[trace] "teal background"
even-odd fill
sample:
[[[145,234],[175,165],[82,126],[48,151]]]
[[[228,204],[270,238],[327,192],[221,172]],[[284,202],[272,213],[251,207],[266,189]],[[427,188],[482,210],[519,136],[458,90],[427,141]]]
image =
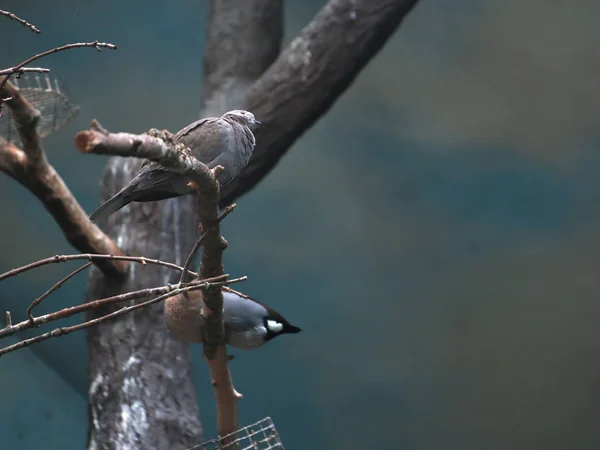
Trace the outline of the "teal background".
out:
[[[225,225],[227,272],[250,277],[243,290],[277,309],[305,332],[281,338],[254,352],[237,352],[232,367],[236,388],[245,395],[240,404],[241,424],[272,416],[287,448],[335,449],[596,449],[599,438],[600,395],[598,269],[600,212],[599,143],[600,102],[599,3],[588,0],[576,2],[462,0],[422,0],[393,38],[331,110],[297,142],[271,175],[240,201]],[[49,158],[89,213],[98,205],[100,177],[106,158],[78,154],[72,138],[95,118],[112,131],[142,132],[152,127],[177,130],[198,117],[207,1],[58,1],[8,0],[1,6],[36,24],[43,32],[38,36],[0,17],[0,66],[14,65],[29,55],[69,42],[99,40],[119,44],[117,52],[78,49],[47,57],[42,63],[66,81],[73,101],[82,109],[70,125],[43,141]],[[1,358],[0,430],[4,447],[55,449],[84,447],[87,428],[85,334],[74,333]],[[72,252],[55,223],[32,195],[7,176],[0,176],[0,272],[51,255]],[[27,304],[76,265],[48,266],[1,283],[0,308],[12,310],[14,320],[22,319]],[[194,348],[194,370],[203,423],[209,438],[215,429],[213,396],[199,348]],[[308,0],[286,0],[286,44],[325,2]],[[86,276],[79,276],[54,294],[40,310],[47,311],[82,302]]]

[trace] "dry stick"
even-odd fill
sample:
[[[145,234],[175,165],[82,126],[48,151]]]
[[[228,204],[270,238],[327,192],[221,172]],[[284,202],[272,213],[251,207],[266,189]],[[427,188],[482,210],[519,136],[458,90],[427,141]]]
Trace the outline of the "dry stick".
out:
[[[14,68],[12,68],[4,69],[0,70],[0,75],[15,74],[18,76],[19,75],[26,72],[46,73],[50,72],[50,69],[46,68],[38,67],[33,68],[29,67],[24,67],[15,71]],[[7,101],[9,100],[5,99],[3,100]]]
[[[9,72],[0,83],[0,93],[11,75],[19,71],[20,69],[34,61],[48,55],[62,51],[75,48],[88,47],[96,48],[99,52],[102,48],[106,48],[116,50],[117,46],[113,44],[95,41],[91,42],[85,43],[73,43],[51,49],[33,56],[27,59],[14,67],[7,69]]]
[[[199,239],[195,244],[187,258],[185,263],[183,267],[184,269],[181,274],[180,283],[184,282],[184,278],[190,266],[192,261],[203,242],[206,236],[206,233],[203,233]],[[226,217],[234,210],[237,205],[238,204],[234,203],[228,206],[223,213],[219,216],[218,221],[220,222]]]
[[[42,32],[36,27],[32,24],[10,12],[2,10],[0,10],[0,15],[8,17],[9,19],[14,20],[38,34]]]
[[[13,269],[0,275],[0,281],[38,267],[49,264],[75,260],[88,259],[92,261],[101,259],[120,260],[140,263],[144,265],[149,264],[164,266],[175,270],[184,271],[183,267],[176,264],[154,259],[150,259],[145,257],[121,256],[100,254],[72,254],[70,255],[58,255],[31,263],[27,265]],[[189,270],[188,269],[188,274],[197,277],[197,274]]]
[[[185,276],[189,270],[189,268],[191,265],[192,261],[203,242],[206,236],[206,233],[203,233],[197,241],[188,256],[183,267],[185,269],[181,273],[179,282],[182,283],[185,281]]]
[[[92,262],[89,262],[75,270],[65,277],[53,285],[52,287],[39,297],[34,300],[26,310],[27,315],[31,321],[33,321],[32,310],[38,305],[53,292],[62,286],[68,280],[92,265]]]
[[[142,289],[88,302],[36,317],[31,320],[28,319],[13,325],[7,326],[0,330],[0,339],[4,337],[9,336],[21,331],[35,327],[50,322],[70,317],[76,314],[108,305],[125,301],[134,300],[146,297],[165,294],[175,289],[197,286],[224,286],[230,283],[227,279],[229,275],[226,274],[222,276],[204,280],[199,280],[182,284],[168,285],[157,287]],[[245,280],[246,276],[235,280]]]
[[[48,161],[41,144],[38,128],[40,113],[30,104],[13,84],[7,82],[3,91],[0,91],[0,97],[12,97],[8,104],[12,111],[22,144],[22,149],[0,138],[0,170],[12,177],[37,197],[59,226],[68,242],[80,253],[123,255],[123,253],[112,239],[89,220],[88,216],[60,176]],[[97,260],[96,264],[105,275],[111,277],[121,277],[127,273],[129,265],[126,261],[104,260]],[[0,111],[2,106],[0,98]]]
[[[222,222],[224,218],[228,216],[237,206],[237,205],[238,204],[234,203],[230,205],[226,207],[226,208],[223,212],[218,218],[218,223]]]
[[[186,287],[172,290],[172,291],[153,299],[134,305],[122,308],[118,310],[103,316],[77,325],[57,328],[51,331],[29,339],[26,339],[10,346],[0,349],[0,357],[5,354],[54,337],[58,337],[76,331],[93,326],[105,321],[147,306],[157,303],[175,295],[192,290],[202,289],[206,289],[218,283],[200,283],[199,285]],[[243,281],[245,277],[223,282],[223,284]]]

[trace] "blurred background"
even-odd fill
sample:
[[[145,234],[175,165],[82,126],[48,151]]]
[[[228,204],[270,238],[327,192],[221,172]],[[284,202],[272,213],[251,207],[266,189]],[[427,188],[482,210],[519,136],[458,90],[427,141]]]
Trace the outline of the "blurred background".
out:
[[[600,3],[595,1],[493,0],[422,0],[387,45],[329,112],[301,138],[268,178],[238,202],[238,210],[225,221],[227,272],[249,277],[242,290],[276,308],[305,332],[281,338],[254,352],[238,352],[231,366],[236,386],[245,395],[239,406],[242,425],[271,414],[287,448],[336,449],[597,449],[600,438],[600,362],[599,239],[600,215],[600,55],[598,51]],[[77,49],[48,57],[39,63],[64,80],[81,114],[69,125],[43,141],[49,158],[88,213],[99,204],[99,180],[107,158],[77,153],[72,138],[95,118],[111,131],[143,132],[152,127],[176,130],[198,118],[207,1],[60,1],[5,0],[1,7],[23,17],[43,30],[39,36],[4,18],[0,18],[0,66],[9,67],[35,53],[69,42],[99,40],[118,44],[117,52]],[[5,447],[58,449],[84,447],[87,429],[86,337],[82,331],[1,358],[0,430]],[[73,252],[54,222],[33,196],[4,174],[0,178],[0,272],[51,255]],[[12,310],[14,320],[22,319],[28,303],[76,266],[45,267],[1,283],[0,308]],[[214,401],[200,347],[193,349],[197,391],[207,438],[215,436]],[[286,0],[286,44],[290,41],[324,4],[322,0]],[[43,312],[82,302],[86,276],[79,276],[47,300]]]

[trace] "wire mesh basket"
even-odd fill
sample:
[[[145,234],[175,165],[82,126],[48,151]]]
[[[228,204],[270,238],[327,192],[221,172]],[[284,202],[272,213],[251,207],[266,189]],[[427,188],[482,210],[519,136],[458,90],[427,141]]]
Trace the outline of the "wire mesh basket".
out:
[[[69,123],[79,113],[79,107],[70,102],[64,81],[56,77],[52,77],[46,74],[25,74],[18,78],[14,77],[10,80],[20,91],[24,98],[35,108],[40,112],[40,120],[38,126],[40,136],[45,137]],[[3,115],[0,119],[0,136],[10,141],[18,138],[18,134],[11,110],[7,107],[3,107]]]
[[[284,449],[283,445],[272,421],[269,416],[264,419],[240,429],[235,432],[220,438],[205,442],[188,450],[257,450]]]

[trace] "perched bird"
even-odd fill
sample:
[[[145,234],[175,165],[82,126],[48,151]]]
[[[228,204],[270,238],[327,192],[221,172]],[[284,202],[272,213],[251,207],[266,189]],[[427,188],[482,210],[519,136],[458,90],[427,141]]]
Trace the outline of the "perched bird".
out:
[[[223,291],[223,319],[227,344],[233,347],[244,349],[252,349],[261,346],[275,337],[284,334],[299,333],[301,329],[292,325],[281,315],[267,306],[251,298],[246,298],[231,292]],[[201,314],[203,304],[201,291],[193,291],[188,293],[189,297],[177,296],[167,299],[164,304],[165,321],[169,329],[177,339],[191,343],[204,342],[204,318]]]
[[[178,132],[173,137],[175,142],[182,143],[191,150],[193,156],[212,169],[218,165],[224,166],[224,170],[216,177],[222,186],[233,179],[245,168],[249,161],[255,146],[255,136],[250,128],[259,123],[251,112],[240,110],[232,110],[219,117],[204,118],[189,125]],[[155,162],[145,160],[138,173],[127,185],[111,198],[91,213],[90,220],[96,220],[108,216],[131,202],[146,202],[166,199],[192,193],[193,189],[188,186],[189,179],[182,175],[165,169]]]

